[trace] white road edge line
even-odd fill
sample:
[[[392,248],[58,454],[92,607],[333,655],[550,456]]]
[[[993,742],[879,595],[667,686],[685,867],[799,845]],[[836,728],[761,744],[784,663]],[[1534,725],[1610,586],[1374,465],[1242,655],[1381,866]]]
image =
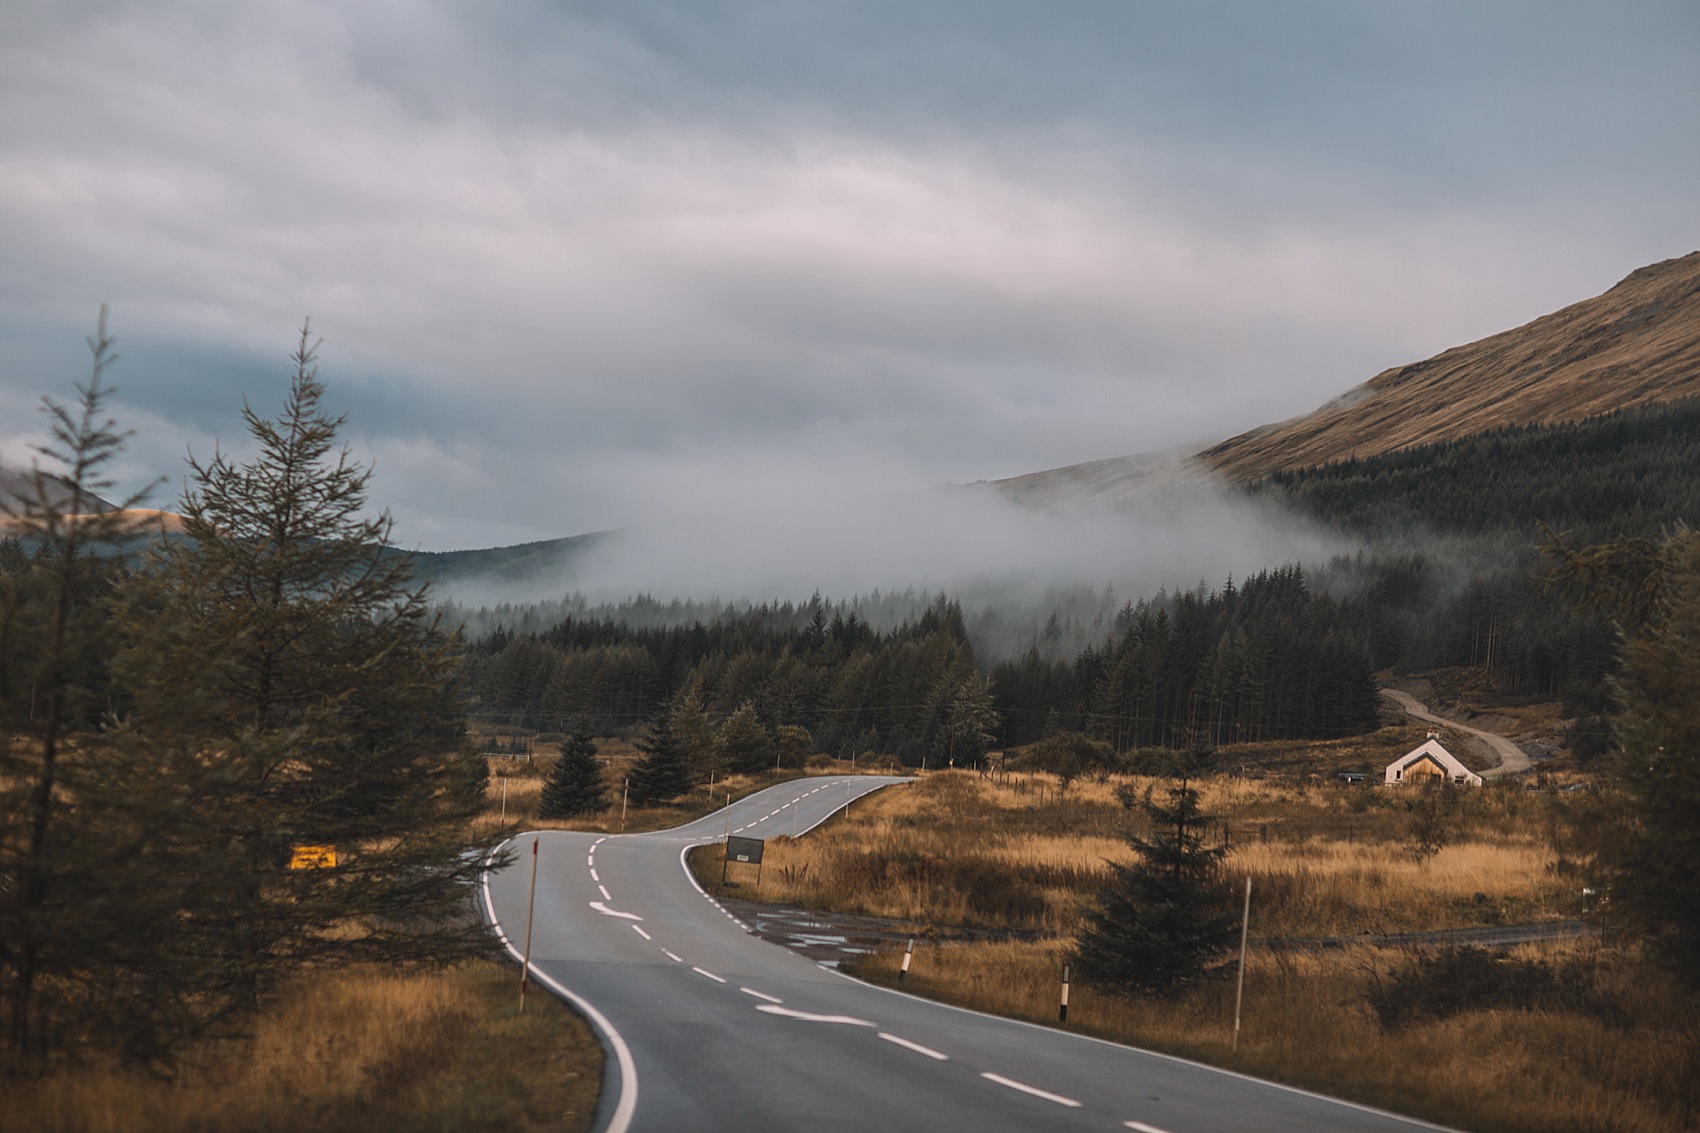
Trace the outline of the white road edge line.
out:
[[[1081,1102],[1030,1086],[991,1072],[983,1072],[981,1077],[1014,1090],[1071,1108],[1081,1108]]]
[[[683,963],[683,958],[663,947],[662,952],[675,962]]]
[[[636,924],[631,924],[632,929],[646,941],[653,941],[651,935],[640,926]]]
[[[610,1021],[590,1002],[532,965],[530,974],[583,1013],[603,1036],[614,1052],[620,1075],[620,1095],[603,1133],[628,1133],[638,1099],[638,1080],[635,1061],[627,1043]],[[487,914],[490,922],[506,950],[523,966],[526,959],[509,939],[495,913],[489,880],[488,862],[508,843],[504,842],[492,850],[481,879]]]
[[[1168,1131],[1162,1129],[1145,1123],[1130,1120],[1123,1122],[1124,1127],[1134,1130],[1138,1133],[1168,1133]]]
[[[728,982],[724,978],[719,976],[700,967],[693,966],[692,970],[701,975],[723,984]]]
[[[938,1061],[949,1061],[948,1056],[942,1053],[917,1043],[886,1032],[879,1032],[878,1037],[881,1039]]]
[[[739,991],[756,998],[761,999],[774,1004],[783,1004],[783,1000],[779,998],[751,988],[745,987],[740,987]]]

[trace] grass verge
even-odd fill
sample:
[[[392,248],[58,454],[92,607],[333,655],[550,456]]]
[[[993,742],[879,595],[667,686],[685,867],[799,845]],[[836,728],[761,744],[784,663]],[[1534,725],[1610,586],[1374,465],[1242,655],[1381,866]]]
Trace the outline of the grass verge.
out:
[[[517,1015],[517,973],[496,963],[474,963],[435,973],[397,974],[374,968],[351,969],[303,980],[283,993],[255,1020],[250,1038],[206,1042],[191,1052],[173,1079],[164,1079],[109,1065],[65,1069],[37,1080],[0,1082],[0,1126],[39,1133],[195,1133],[206,1131],[357,1133],[480,1133],[580,1133],[590,1127],[600,1086],[603,1051],[585,1021],[547,994],[530,997],[525,1015]]]

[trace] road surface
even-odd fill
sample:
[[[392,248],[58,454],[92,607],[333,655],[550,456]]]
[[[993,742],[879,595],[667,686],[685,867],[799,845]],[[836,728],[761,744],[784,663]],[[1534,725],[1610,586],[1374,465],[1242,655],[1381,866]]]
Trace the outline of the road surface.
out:
[[[1423,704],[1408,694],[1397,690],[1382,688],[1381,695],[1393,701],[1409,715],[1417,719],[1442,725],[1478,738],[1485,742],[1500,761],[1497,767],[1485,770],[1480,773],[1484,778],[1521,774],[1532,769],[1532,761],[1515,743],[1503,736],[1436,715]]]
[[[755,936],[697,887],[682,866],[690,846],[719,840],[725,830],[756,838],[808,831],[855,798],[901,780],[870,776],[802,779],[768,788],[715,815],[667,832],[628,835],[552,832],[516,836],[516,863],[485,878],[483,904],[517,960],[525,938],[531,847],[536,839],[539,863],[531,952],[534,980],[576,1005],[598,1030],[609,1053],[597,1128],[608,1132],[937,1131],[1134,1130],[1138,1133],[1295,1133],[1303,1131],[1405,1131],[1437,1127],[1179,1060],[1045,1028],[969,1012],[862,983]]]

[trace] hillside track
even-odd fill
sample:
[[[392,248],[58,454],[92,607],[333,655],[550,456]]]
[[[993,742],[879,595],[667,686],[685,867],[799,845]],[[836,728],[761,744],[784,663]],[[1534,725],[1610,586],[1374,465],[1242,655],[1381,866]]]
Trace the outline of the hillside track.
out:
[[[1481,772],[1484,778],[1490,778],[1524,774],[1533,768],[1532,760],[1515,743],[1506,737],[1437,715],[1409,694],[1396,690],[1380,689],[1382,696],[1392,701],[1413,718],[1447,727],[1482,740],[1500,761],[1498,766]]]

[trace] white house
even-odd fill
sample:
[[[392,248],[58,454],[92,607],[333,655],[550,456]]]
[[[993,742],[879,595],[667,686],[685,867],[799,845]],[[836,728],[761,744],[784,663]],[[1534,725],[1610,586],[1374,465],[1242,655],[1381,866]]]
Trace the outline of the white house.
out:
[[[1385,785],[1395,785],[1414,782],[1425,784],[1432,780],[1457,784],[1482,785],[1481,777],[1465,768],[1439,741],[1438,732],[1430,731],[1425,743],[1386,766],[1384,781]]]

